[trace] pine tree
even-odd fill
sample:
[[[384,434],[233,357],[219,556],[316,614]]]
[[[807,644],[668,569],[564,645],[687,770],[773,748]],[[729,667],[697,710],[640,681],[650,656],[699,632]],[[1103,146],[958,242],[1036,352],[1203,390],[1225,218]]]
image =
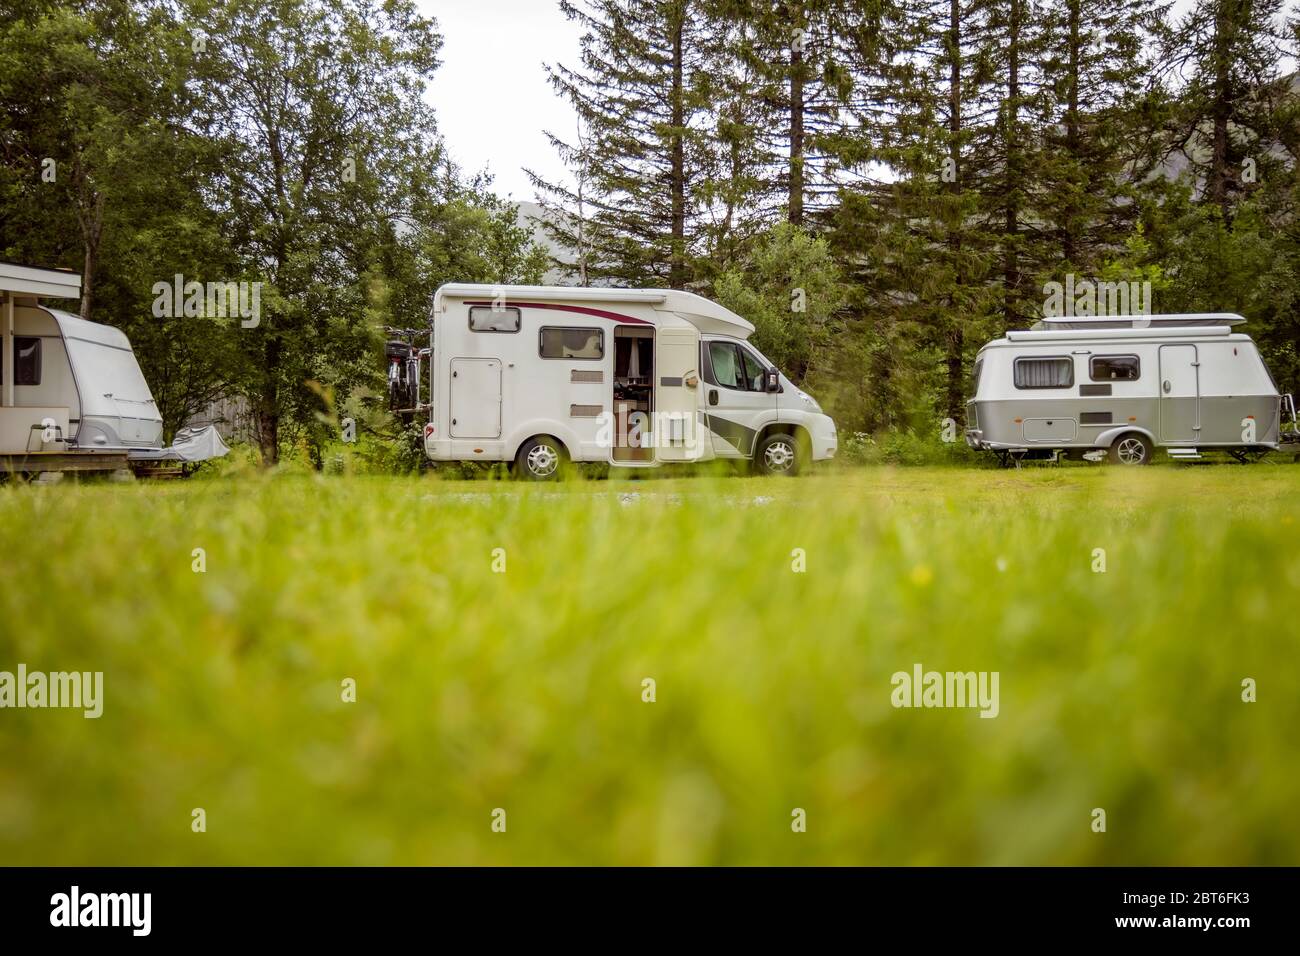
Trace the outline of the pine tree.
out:
[[[882,7],[879,18],[851,36],[869,93],[857,98],[871,107],[860,113],[874,160],[885,168],[877,184],[861,191],[862,199],[845,201],[837,217],[838,247],[855,260],[852,274],[871,291],[863,305],[876,327],[877,342],[899,338],[919,343],[938,367],[936,404],[943,415],[962,420],[966,389],[966,353],[970,343],[983,338],[997,303],[997,290],[989,284],[994,249],[980,224],[981,190],[988,177],[987,156],[976,149],[979,117],[986,106],[987,62],[980,55],[980,40],[988,18],[978,3],[955,0],[900,0]],[[879,356],[882,350],[870,345],[866,354]]]
[[[700,245],[700,215],[692,194],[707,164],[708,140],[702,127],[712,90],[707,67],[708,25],[694,0],[562,0],[561,9],[584,28],[580,66],[548,66],[553,87],[572,104],[584,135],[580,145],[551,132],[547,135],[574,172],[584,194],[569,184],[552,183],[529,173],[549,214],[547,225],[556,240],[570,249],[583,249],[583,265],[590,280],[684,288],[695,278],[694,258]]]
[[[1119,251],[1134,228],[1135,186],[1149,175],[1158,158],[1154,145],[1161,112],[1158,98],[1156,52],[1170,4],[1145,0],[1051,0],[1042,10],[1043,39],[1037,64],[1043,86],[1044,126],[1043,166],[1038,199],[1044,230],[1044,277],[1060,278],[1067,272],[1095,272],[1106,259]]]
[[[1036,120],[1041,111],[1042,87],[1035,60],[1043,39],[1039,18],[1029,0],[988,0],[971,20],[972,81],[977,87],[968,119],[976,168],[982,172],[974,186],[981,194],[980,224],[997,258],[990,281],[995,285],[1004,329],[1024,326],[1037,300],[1030,281],[1042,257],[1038,209],[1043,157],[1041,127]]]
[[[846,133],[852,78],[843,57],[843,34],[847,24],[862,16],[856,5],[839,0],[787,0],[775,3],[758,0],[715,0],[709,12],[723,33],[723,50],[732,70],[748,78],[747,92],[757,115],[751,128],[756,156],[761,157],[763,175],[758,202],[768,216],[774,212],[793,226],[804,226],[809,214],[820,212],[833,202],[842,170],[836,162],[837,149]]]
[[[1281,0],[1198,0],[1196,6],[1179,22],[1169,38],[1166,53],[1173,78],[1186,84],[1178,97],[1169,143],[1172,151],[1183,153],[1200,183],[1203,198],[1217,206],[1224,220],[1231,221],[1234,204],[1277,163],[1269,151],[1276,137],[1276,112],[1281,101],[1290,94],[1289,84],[1278,74],[1282,40],[1280,19]]]

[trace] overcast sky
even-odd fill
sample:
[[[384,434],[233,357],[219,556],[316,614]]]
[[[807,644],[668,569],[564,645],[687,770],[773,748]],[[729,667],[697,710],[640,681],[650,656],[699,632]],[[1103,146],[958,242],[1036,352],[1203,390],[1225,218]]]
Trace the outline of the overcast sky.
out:
[[[436,18],[444,39],[441,68],[436,72],[428,94],[453,159],[468,173],[487,168],[493,173],[496,193],[521,201],[533,201],[535,193],[521,167],[526,166],[552,179],[564,179],[566,170],[544,135],[543,129],[571,139],[576,129],[572,109],[554,93],[542,66],[547,62],[574,65],[578,62],[580,29],[560,12],[558,0],[418,0],[421,11]]]

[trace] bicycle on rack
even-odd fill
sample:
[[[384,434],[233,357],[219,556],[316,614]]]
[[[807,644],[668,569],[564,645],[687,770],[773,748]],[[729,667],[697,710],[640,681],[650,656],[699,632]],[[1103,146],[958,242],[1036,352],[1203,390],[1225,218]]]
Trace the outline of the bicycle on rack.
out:
[[[428,409],[428,405],[421,402],[420,388],[422,364],[432,356],[432,347],[417,347],[415,339],[422,338],[428,341],[429,329],[405,329],[385,326],[384,330],[389,338],[385,345],[385,354],[388,364],[387,385],[389,410],[400,417],[404,424],[409,424],[417,413]]]

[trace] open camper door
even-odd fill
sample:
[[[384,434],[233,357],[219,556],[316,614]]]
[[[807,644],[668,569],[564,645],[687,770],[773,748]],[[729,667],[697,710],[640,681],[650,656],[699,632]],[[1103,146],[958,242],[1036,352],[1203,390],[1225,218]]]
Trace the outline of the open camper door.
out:
[[[654,413],[654,440],[657,460],[661,462],[680,462],[697,461],[703,458],[708,447],[707,432],[700,426],[698,411],[700,388],[698,362],[700,340],[699,331],[693,326],[684,324],[680,326],[660,326],[656,331],[656,371]]]

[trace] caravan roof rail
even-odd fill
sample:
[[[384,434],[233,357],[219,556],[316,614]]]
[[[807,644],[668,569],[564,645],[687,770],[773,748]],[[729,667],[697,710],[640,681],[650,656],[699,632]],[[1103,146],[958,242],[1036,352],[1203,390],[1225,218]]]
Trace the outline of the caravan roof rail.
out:
[[[1065,328],[1059,329],[1009,330],[1006,335],[1006,340],[1012,342],[1089,341],[1104,338],[1109,339],[1178,338],[1193,337],[1197,338],[1226,337],[1233,334],[1233,330],[1225,325],[1199,327],[1171,326],[1148,328],[1129,328],[1081,329]]]
[[[1113,339],[1134,339],[1153,338],[1160,339],[1194,337],[1198,338],[1225,337],[1233,334],[1233,329],[1224,325],[1198,327],[1174,326],[1147,328],[1128,328],[1081,329],[1065,328],[1059,329],[1009,330],[1005,340],[1012,342],[1057,341],[1086,341],[1100,338]]]
[[[1184,313],[1179,314],[1071,316],[1045,316],[1034,326],[1033,331],[1126,329],[1201,328],[1241,325],[1248,320],[1236,313]]]

